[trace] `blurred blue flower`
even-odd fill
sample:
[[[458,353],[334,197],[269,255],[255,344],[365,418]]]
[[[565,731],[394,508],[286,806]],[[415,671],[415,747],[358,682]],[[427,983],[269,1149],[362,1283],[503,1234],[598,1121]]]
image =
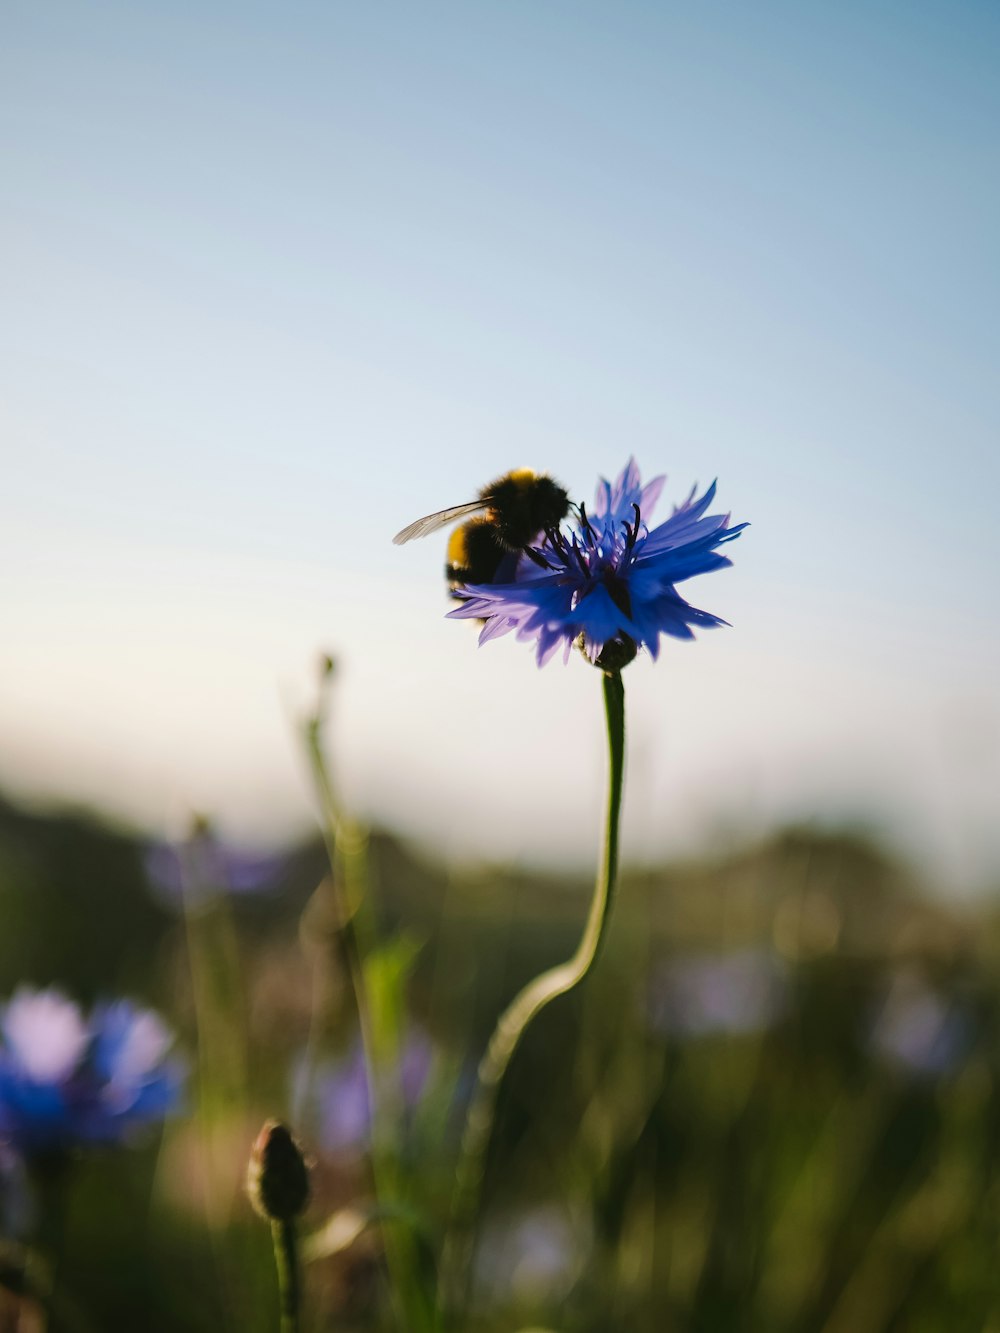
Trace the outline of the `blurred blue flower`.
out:
[[[578,522],[569,534],[558,528],[547,531],[532,552],[519,558],[513,582],[462,587],[462,602],[449,616],[484,620],[480,644],[514,630],[519,639],[535,640],[538,665],[544,665],[562,646],[565,660],[578,640],[591,662],[596,662],[607,645],[618,644],[633,652],[645,646],[655,660],[661,634],[692,639],[692,626],[712,627],[728,623],[685,602],[674,585],[694,576],[732,564],[715,549],[738,536],[747,523],[728,527],[728,515],[705,515],[715,496],[715,483],[697,500],[693,491],[665,522],[650,530],[647,522],[664,483],[661,476],[643,487],[636,462],[632,458],[614,483],[600,480],[592,514],[580,506]]]
[[[967,1018],[954,1002],[944,999],[913,973],[903,972],[895,978],[873,1027],[871,1037],[874,1050],[889,1062],[918,1076],[933,1077],[945,1075],[955,1070],[967,1055],[971,1042],[970,1025]]]
[[[659,970],[653,982],[651,1000],[651,1018],[654,1028],[693,1038],[722,1034],[739,1035],[765,1030],[780,1016],[787,1004],[787,986],[784,968],[779,959],[765,950],[746,949],[727,954],[699,956],[672,961]]]
[[[519,1214],[506,1215],[486,1224],[476,1258],[476,1285],[482,1287],[490,1300],[512,1297],[519,1302],[557,1301],[565,1298],[584,1269],[593,1243],[592,1228],[584,1215],[563,1203],[538,1205]]]
[[[4,1007],[0,1021],[0,1141],[26,1155],[60,1151],[87,1144],[115,1144],[125,1141],[139,1127],[157,1124],[179,1105],[183,1080],[180,1063],[167,1057],[174,1038],[159,1016],[123,1000],[97,1007],[87,1022],[76,1004],[55,990],[37,991],[25,988],[18,991]]]
[[[325,1151],[340,1152],[366,1146],[368,1139],[371,1119],[368,1080],[363,1052],[359,1043],[342,1062],[321,1068],[316,1078],[316,1096],[319,1107],[319,1140]]]
[[[278,886],[287,864],[287,858],[279,854],[255,852],[220,838],[206,819],[198,818],[189,836],[184,842],[154,842],[146,849],[145,866],[148,881],[157,896],[169,906],[179,906],[185,899],[196,904],[210,900],[214,895],[229,893],[239,895],[265,892]]]
[[[318,1135],[320,1144],[328,1152],[343,1152],[364,1149],[369,1142],[371,1127],[371,1105],[363,1050],[359,1042],[341,1062],[320,1068],[315,1079],[315,1094],[319,1109]],[[434,1045],[423,1031],[414,1030],[405,1038],[396,1075],[398,1096],[404,1115],[410,1115],[419,1103],[428,1081],[435,1056]]]

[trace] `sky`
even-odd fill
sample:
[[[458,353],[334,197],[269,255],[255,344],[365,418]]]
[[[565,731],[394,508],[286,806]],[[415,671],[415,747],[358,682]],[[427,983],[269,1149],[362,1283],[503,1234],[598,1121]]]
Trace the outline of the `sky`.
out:
[[[140,827],[169,832],[204,810],[235,836],[270,841],[308,828],[312,805],[296,727],[312,696],[320,651],[339,660],[330,748],[348,801],[451,858],[587,862],[598,844],[604,758],[598,677],[579,659],[537,670],[526,647],[506,639],[479,650],[471,626],[444,620],[443,534],[397,549],[391,535],[421,514],[472,498],[485,481],[517,465],[549,471],[580,499],[634,455],[646,477],[667,472],[670,502],[718,476],[720,505],[751,526],[729,549],[735,567],[682,586],[685,596],[732,623],[629,668],[625,850],[634,861],[721,849],[788,819],[872,828],[937,884],[970,893],[1000,878],[1000,636],[992,504],[998,478],[1000,11],[988,3],[529,3],[13,4],[0,41],[0,617],[0,789],[17,798],[91,804]]]

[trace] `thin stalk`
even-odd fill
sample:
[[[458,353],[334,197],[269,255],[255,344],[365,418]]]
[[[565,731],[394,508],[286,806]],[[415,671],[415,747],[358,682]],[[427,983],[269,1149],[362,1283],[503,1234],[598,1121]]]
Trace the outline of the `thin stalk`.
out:
[[[477,1081],[467,1115],[457,1170],[450,1225],[442,1260],[439,1293],[439,1314],[461,1319],[468,1294],[475,1248],[475,1229],[487,1153],[495,1119],[499,1089],[513,1056],[533,1019],[552,1001],[576,987],[585,978],[598,957],[605,939],[615,894],[625,750],[624,693],[620,672],[605,672],[603,680],[609,751],[609,787],[603,851],[585,928],[576,951],[568,961],[539,975],[522,989],[500,1017],[477,1071]]]
[[[238,952],[228,903],[220,896],[204,899],[211,886],[194,880],[189,870],[182,881],[183,918],[197,1042],[196,1074],[198,1093],[195,1113],[200,1133],[201,1198],[218,1283],[225,1294],[224,1330],[238,1325],[239,1296],[232,1236],[224,1234],[230,1220],[231,1199],[222,1195],[218,1187],[222,1152],[236,1118],[246,1103],[246,1078],[245,1024],[240,1024],[236,1010],[240,990]]]
[[[324,718],[322,710],[306,724],[306,740],[312,773],[322,817],[321,826],[331,871],[328,883],[345,963],[351,983],[356,1006],[369,1083],[373,1082],[371,1056],[371,1011],[364,970],[362,949],[358,934],[357,914],[364,891],[366,843],[363,833],[342,815],[332,787],[322,746],[321,731]],[[376,1088],[369,1086],[370,1105],[374,1113]]]
[[[325,719],[322,696],[319,709],[306,725],[307,748],[322,818],[323,834],[331,867],[331,892],[344,956],[357,1011],[369,1101],[371,1133],[371,1162],[374,1191],[380,1210],[381,1228],[392,1303],[398,1328],[415,1333],[429,1326],[432,1298],[421,1289],[411,1237],[383,1207],[393,1204],[397,1186],[394,1164],[385,1149],[382,1127],[383,1097],[377,1074],[377,1055],[371,1004],[359,927],[367,883],[367,840],[364,832],[341,812],[329,775],[322,743],[322,727]]]
[[[43,1257],[46,1282],[44,1298],[50,1304],[57,1300],[57,1283],[65,1253],[70,1190],[73,1162],[69,1153],[60,1149],[37,1155],[29,1164],[31,1182],[39,1204],[38,1243]]]
[[[280,1333],[300,1333],[300,1319],[301,1289],[296,1224],[294,1220],[273,1220],[272,1225],[272,1235],[278,1278],[280,1305]]]

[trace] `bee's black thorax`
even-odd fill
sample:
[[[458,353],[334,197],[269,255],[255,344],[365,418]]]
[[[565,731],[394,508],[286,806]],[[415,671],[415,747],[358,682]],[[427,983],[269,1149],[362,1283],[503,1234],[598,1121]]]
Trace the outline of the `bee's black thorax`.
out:
[[[558,524],[568,512],[569,499],[565,490],[549,477],[523,468],[502,476],[482,490],[481,497],[489,507],[489,518],[500,544],[509,551],[522,550],[541,532]]]

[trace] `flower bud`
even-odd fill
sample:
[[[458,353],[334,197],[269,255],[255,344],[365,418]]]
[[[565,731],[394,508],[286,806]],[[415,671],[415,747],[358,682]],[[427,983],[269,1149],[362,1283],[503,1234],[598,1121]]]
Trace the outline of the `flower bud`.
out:
[[[247,1174],[247,1190],[251,1203],[260,1215],[273,1221],[289,1222],[304,1210],[309,1198],[309,1173],[302,1151],[286,1126],[275,1120],[268,1120],[260,1131],[252,1149]]]
[[[634,640],[628,636],[624,634],[605,643],[600,653],[594,661],[594,665],[606,673],[616,673],[632,662],[637,655],[638,648]],[[586,654],[586,650],[584,646],[582,650]]]

